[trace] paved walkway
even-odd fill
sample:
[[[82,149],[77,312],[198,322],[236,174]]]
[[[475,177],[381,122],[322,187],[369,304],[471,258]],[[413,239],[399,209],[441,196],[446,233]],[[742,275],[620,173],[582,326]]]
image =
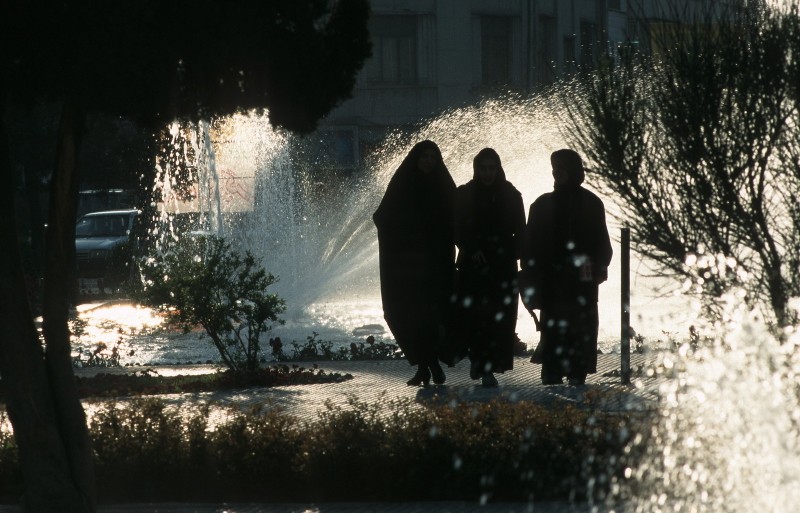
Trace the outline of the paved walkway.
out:
[[[577,387],[566,385],[542,386],[539,376],[541,366],[530,363],[527,357],[515,357],[514,370],[496,375],[500,386],[486,389],[468,377],[469,365],[465,359],[453,368],[444,368],[448,379],[443,386],[410,387],[405,384],[415,370],[404,360],[299,362],[295,364],[309,369],[315,365],[329,373],[350,374],[353,378],[337,383],[256,388],[232,391],[162,395],[162,399],[176,408],[191,411],[206,403],[212,406],[211,423],[222,421],[231,409],[249,410],[254,406],[283,409],[303,420],[315,420],[318,412],[330,405],[346,407],[351,399],[367,403],[393,399],[410,400],[422,404],[434,402],[462,402],[500,400],[512,402],[527,401],[550,405],[560,401],[570,402],[578,406],[588,405],[608,411],[643,411],[652,409],[655,405],[658,382],[653,379],[634,379],[633,385],[622,385],[619,375],[620,355],[598,355],[598,373],[589,376],[586,386]],[[167,374],[213,372],[217,367],[206,365],[155,367],[156,372]],[[631,368],[637,373],[646,366],[646,357],[636,353],[631,359]],[[77,375],[101,372],[132,372],[134,368],[89,370],[76,370]],[[86,401],[87,414],[91,413],[102,401]],[[136,367],[141,371],[147,367]]]
[[[620,356],[611,354],[599,356],[598,373],[588,377],[586,386],[574,387],[567,385],[543,386],[539,378],[540,366],[530,363],[526,357],[516,357],[514,371],[497,375],[499,386],[495,388],[484,388],[468,377],[468,361],[463,361],[453,368],[445,369],[447,380],[443,386],[409,387],[404,383],[414,372],[406,361],[383,361],[315,362],[324,371],[351,374],[354,378],[338,383],[259,388],[227,392],[176,394],[161,396],[177,409],[193,410],[204,404],[212,404],[212,421],[223,421],[232,409],[250,409],[253,405],[281,408],[301,418],[313,420],[318,412],[329,404],[345,407],[352,398],[365,402],[373,402],[382,399],[409,399],[422,405],[434,401],[486,401],[494,399],[510,401],[532,401],[543,404],[553,404],[557,401],[569,401],[579,406],[587,404],[610,411],[646,411],[655,407],[658,381],[652,378],[635,377],[632,385],[622,385],[619,376]],[[603,513],[612,511],[622,513],[627,510],[623,504],[614,508],[558,503],[513,503],[487,504],[456,502],[414,503],[257,504],[130,504],[101,506],[100,511],[106,513],[358,513],[376,512],[397,513]],[[212,366],[186,366],[182,367],[161,367],[154,370],[164,374],[214,371]],[[643,375],[648,360],[642,355],[634,354],[630,361],[635,376]],[[19,509],[12,506],[0,506],[0,513],[17,513]],[[87,413],[91,416],[98,403],[86,400]],[[86,368],[76,373],[87,374],[99,371]],[[114,369],[119,373],[143,368]],[[297,364],[309,368],[314,362],[302,362]]]
[[[202,504],[182,503],[136,504],[100,506],[99,513],[625,513],[629,511],[623,504],[615,507],[582,505],[572,505],[561,503],[540,502],[527,504],[517,503],[494,503],[482,505],[477,503],[453,502],[428,502],[426,503],[341,503],[307,504],[290,503],[284,504]],[[0,505],[0,513],[20,513],[19,508]]]

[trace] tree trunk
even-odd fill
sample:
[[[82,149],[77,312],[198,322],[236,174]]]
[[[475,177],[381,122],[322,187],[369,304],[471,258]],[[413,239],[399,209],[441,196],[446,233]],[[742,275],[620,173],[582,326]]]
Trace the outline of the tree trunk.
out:
[[[33,261],[26,263],[31,277],[35,282],[36,303],[31,305],[34,315],[41,315],[41,284],[43,275],[44,243],[44,215],[41,200],[42,187],[38,175],[26,169],[25,191],[29,223],[30,249],[30,257]]]
[[[86,117],[79,106],[69,101],[64,104],[59,131],[55,170],[51,182],[50,199],[46,237],[46,254],[42,308],[43,316],[43,333],[45,340],[45,365],[49,377],[56,410],[58,429],[64,439],[72,480],[78,492],[84,500],[86,511],[94,511],[96,492],[91,448],[85,414],[79,397],[72,365],[68,317],[70,305],[76,300],[75,261],[75,227],[78,197],[77,156]]]
[[[82,447],[73,438],[74,434],[63,428],[62,411],[78,411],[82,408],[75,392],[73,407],[69,409],[58,403],[65,400],[53,392],[63,387],[75,389],[75,381],[70,364],[69,377],[62,382],[53,379],[53,373],[48,372],[44,356],[25,291],[25,283],[16,230],[16,218],[14,204],[14,186],[8,151],[8,139],[2,116],[0,117],[0,189],[5,198],[0,203],[0,239],[6,243],[0,254],[0,265],[6,275],[0,282],[0,321],[4,327],[4,333],[0,340],[0,372],[7,402],[6,406],[19,450],[22,473],[27,486],[23,499],[23,510],[35,513],[78,512],[94,512],[94,478],[91,474],[76,472],[76,451],[84,451],[84,457],[91,457],[87,446]],[[87,440],[88,433],[84,419],[82,429]]]

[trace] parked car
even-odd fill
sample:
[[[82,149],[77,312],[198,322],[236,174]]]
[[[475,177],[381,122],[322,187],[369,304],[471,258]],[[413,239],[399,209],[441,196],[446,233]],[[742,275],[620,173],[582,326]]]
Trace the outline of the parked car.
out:
[[[79,197],[77,211],[78,217],[91,212],[134,209],[135,205],[139,204],[141,195],[136,191],[124,189],[92,189],[79,191]]]
[[[76,267],[78,282],[78,291],[80,295],[112,294],[120,289],[131,277],[133,255],[139,240],[136,235],[137,219],[141,212],[135,209],[93,212],[86,214],[79,218],[76,225]]]

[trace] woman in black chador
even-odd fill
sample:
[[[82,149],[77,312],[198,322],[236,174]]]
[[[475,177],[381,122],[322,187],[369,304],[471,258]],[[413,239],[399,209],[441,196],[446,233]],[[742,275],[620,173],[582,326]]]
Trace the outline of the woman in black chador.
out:
[[[426,140],[415,145],[397,169],[373,218],[378,231],[381,289],[384,317],[399,346],[411,365],[419,366],[417,372],[407,383],[411,386],[428,384],[431,378],[438,384],[444,383],[445,375],[439,363],[440,351],[447,339],[448,311],[453,288],[455,248],[453,238],[453,203],[455,184],[444,163],[438,145]]]
[[[541,337],[532,359],[533,363],[542,363],[541,377],[544,384],[560,384],[566,376],[570,384],[582,386],[588,374],[596,372],[598,324],[598,285],[607,280],[607,270],[612,257],[612,249],[606,223],[604,205],[600,198],[581,186],[585,175],[582,160],[578,153],[568,148],[552,153],[551,157],[554,191],[542,195],[531,205],[525,234],[520,288],[523,301],[528,310],[541,309]]]
[[[493,373],[512,370],[518,306],[518,292],[516,281],[521,250],[521,238],[525,225],[524,205],[520,192],[507,180],[497,151],[485,147],[473,160],[474,175],[472,180],[458,188],[456,192],[456,244],[459,250],[457,261],[457,313],[456,322],[460,339],[467,344],[472,379],[482,378],[482,386],[494,386],[498,384]]]

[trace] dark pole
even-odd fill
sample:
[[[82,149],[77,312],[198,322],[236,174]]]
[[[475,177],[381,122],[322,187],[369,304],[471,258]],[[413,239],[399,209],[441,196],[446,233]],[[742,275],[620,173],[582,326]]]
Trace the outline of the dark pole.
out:
[[[630,384],[631,373],[630,360],[630,229],[624,226],[621,230],[621,382],[624,384]]]

